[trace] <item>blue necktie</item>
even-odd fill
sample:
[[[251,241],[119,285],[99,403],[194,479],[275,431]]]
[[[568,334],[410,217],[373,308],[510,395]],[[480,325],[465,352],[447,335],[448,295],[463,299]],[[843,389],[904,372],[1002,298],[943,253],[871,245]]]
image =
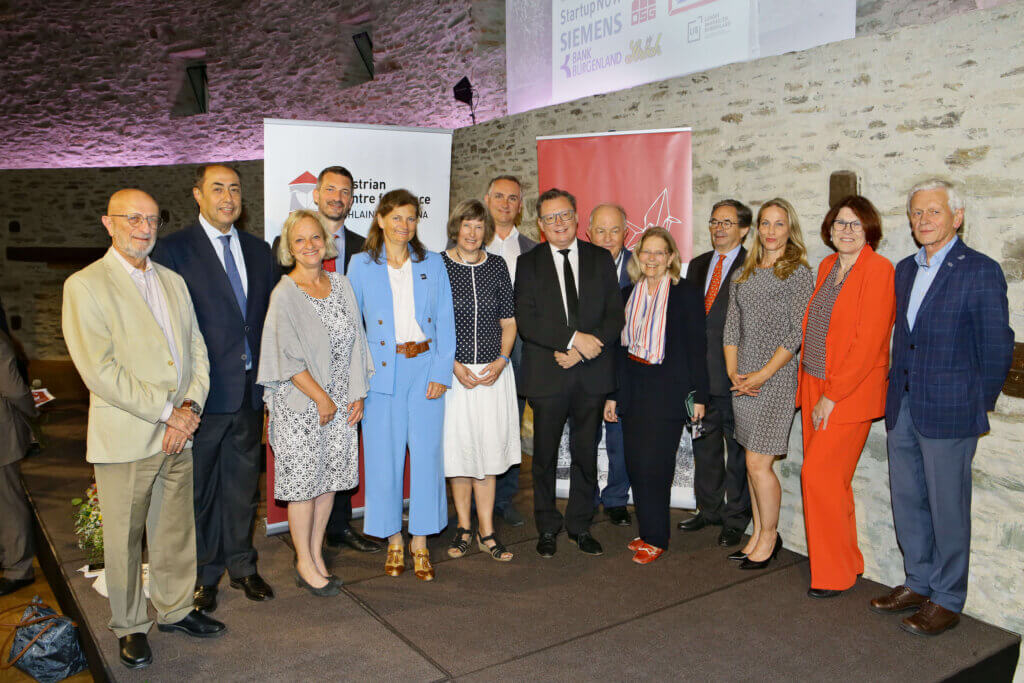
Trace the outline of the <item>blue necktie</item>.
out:
[[[242,313],[242,318],[244,323],[247,307],[247,301],[240,274],[238,270],[230,248],[231,235],[224,235],[219,238],[222,242],[225,269],[239,308]],[[248,372],[252,367],[252,356],[247,337],[247,335],[244,336],[245,350],[245,367]]]

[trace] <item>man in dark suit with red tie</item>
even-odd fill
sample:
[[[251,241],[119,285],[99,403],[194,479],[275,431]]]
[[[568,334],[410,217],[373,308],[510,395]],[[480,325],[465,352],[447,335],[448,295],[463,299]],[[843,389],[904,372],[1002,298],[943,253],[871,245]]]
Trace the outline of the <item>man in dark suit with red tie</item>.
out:
[[[561,189],[551,189],[541,194],[537,202],[538,226],[548,241],[518,257],[515,290],[516,320],[523,343],[522,393],[529,399],[534,415],[534,448],[532,468],[536,525],[540,534],[536,550],[543,557],[550,558],[556,553],[556,536],[564,524],[570,538],[584,554],[599,555],[604,550],[590,532],[597,482],[597,437],[605,397],[615,389],[614,350],[624,323],[624,306],[611,254],[605,249],[577,239],[576,199]],[[564,426],[570,417],[570,493],[564,518],[555,505],[555,479],[558,449]]]
[[[734,438],[734,421],[730,388],[731,382],[726,371],[723,350],[723,330],[728,306],[729,282],[734,272],[743,266],[747,253],[742,244],[752,224],[752,213],[748,207],[735,199],[725,199],[714,205],[708,228],[714,249],[691,260],[687,270],[686,279],[699,287],[704,296],[706,319],[707,360],[710,385],[710,400],[704,420],[705,435],[693,441],[695,471],[694,485],[698,514],[677,524],[681,531],[695,531],[710,525],[722,525],[718,543],[723,546],[737,546],[751,518],[751,508],[743,450]]]

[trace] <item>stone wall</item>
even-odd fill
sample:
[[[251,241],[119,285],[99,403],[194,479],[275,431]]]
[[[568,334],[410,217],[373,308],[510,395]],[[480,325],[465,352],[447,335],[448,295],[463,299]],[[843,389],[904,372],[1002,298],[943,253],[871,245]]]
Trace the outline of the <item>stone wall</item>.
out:
[[[829,252],[815,234],[827,206],[829,173],[843,168],[857,171],[863,194],[872,199],[883,214],[885,236],[879,250],[894,262],[915,250],[905,214],[905,191],[916,182],[936,173],[963,182],[968,201],[965,241],[1001,262],[1009,284],[1011,325],[1024,340],[1024,238],[1019,227],[1024,181],[1024,46],[1024,1],[992,9],[957,14],[937,23],[879,34],[580,100],[454,131],[452,201],[481,194],[486,179],[497,172],[513,172],[526,180],[525,196],[536,196],[536,136],[545,135],[688,126],[693,128],[694,224],[703,225],[715,200],[735,195],[755,206],[778,194],[792,201],[801,217],[815,265]],[[1024,562],[1024,400],[1002,396],[992,417],[992,432],[981,439],[974,465],[974,528],[968,613],[1018,632],[1024,631],[1024,592],[1020,591]],[[869,578],[893,585],[903,581],[902,564],[892,527],[884,428],[875,424],[854,480],[859,530]],[[793,427],[790,456],[777,465],[784,491],[780,530],[788,547],[805,552],[800,489],[801,435],[798,421]],[[711,248],[706,230],[696,230],[695,254]],[[527,215],[524,224],[533,231],[535,216]]]

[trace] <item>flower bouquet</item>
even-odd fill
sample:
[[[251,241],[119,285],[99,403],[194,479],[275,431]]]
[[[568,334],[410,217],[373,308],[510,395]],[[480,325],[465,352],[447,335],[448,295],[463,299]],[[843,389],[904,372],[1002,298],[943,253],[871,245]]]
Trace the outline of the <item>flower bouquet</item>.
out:
[[[104,555],[102,520],[102,514],[100,510],[96,483],[94,481],[85,492],[85,498],[73,498],[71,504],[76,507],[74,526],[75,533],[78,538],[78,547],[88,553],[89,571],[94,571],[103,567]]]

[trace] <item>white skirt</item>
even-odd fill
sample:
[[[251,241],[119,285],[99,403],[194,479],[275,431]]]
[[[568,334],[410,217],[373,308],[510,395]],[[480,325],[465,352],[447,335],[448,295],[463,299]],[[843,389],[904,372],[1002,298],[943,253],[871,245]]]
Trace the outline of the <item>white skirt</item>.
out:
[[[506,366],[496,382],[490,386],[479,385],[469,390],[453,376],[452,387],[445,395],[444,448],[445,477],[469,477],[481,479],[488,475],[499,475],[521,462],[520,426],[514,375],[511,366]],[[468,368],[477,375],[487,364],[466,364]]]

